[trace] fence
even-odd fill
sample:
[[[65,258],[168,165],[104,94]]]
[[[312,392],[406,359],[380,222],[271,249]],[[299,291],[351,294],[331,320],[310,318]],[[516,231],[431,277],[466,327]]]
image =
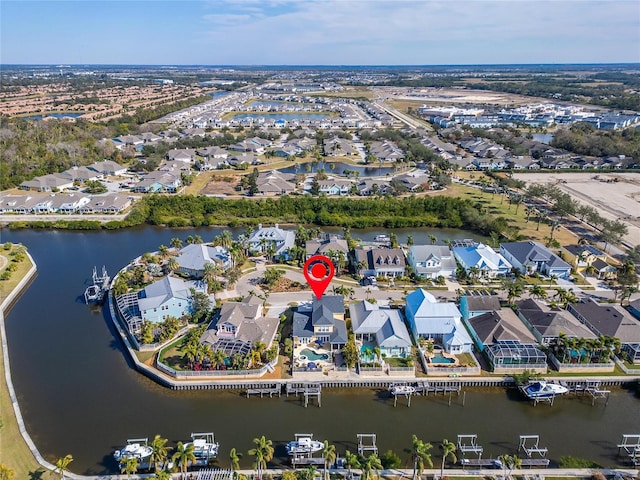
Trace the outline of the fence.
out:
[[[231,369],[225,370],[211,370],[189,371],[178,371],[157,360],[156,362],[156,367],[160,370],[176,379],[195,378],[220,377],[223,376],[250,376],[259,377],[274,369],[278,361],[277,355],[276,358],[259,369],[247,370],[235,370]]]
[[[553,353],[549,352],[548,357],[553,365],[557,368],[558,372],[562,373],[573,372],[577,373],[604,372],[613,372],[615,368],[615,363],[610,361],[605,363],[561,363]]]

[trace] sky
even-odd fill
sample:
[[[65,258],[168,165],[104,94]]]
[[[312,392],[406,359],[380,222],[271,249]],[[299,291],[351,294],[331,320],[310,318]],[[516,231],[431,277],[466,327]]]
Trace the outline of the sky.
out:
[[[0,0],[0,64],[127,64],[210,65],[433,65],[575,63],[607,63],[640,62],[640,2],[636,0],[391,0],[210,0],[206,1],[148,0],[67,1],[49,0]]]

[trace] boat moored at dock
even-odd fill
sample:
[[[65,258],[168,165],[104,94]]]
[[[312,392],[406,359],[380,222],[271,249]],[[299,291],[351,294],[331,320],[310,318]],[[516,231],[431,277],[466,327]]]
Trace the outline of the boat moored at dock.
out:
[[[192,433],[191,435],[192,441],[185,444],[184,446],[193,444],[193,453],[198,460],[209,460],[214,458],[218,455],[219,447],[219,443],[215,442],[213,433],[207,432],[209,433]]]
[[[141,462],[149,458],[153,452],[152,448],[148,444],[148,438],[142,438],[138,439],[127,439],[127,445],[119,450],[116,450],[113,455],[116,461],[121,462],[119,463],[125,462],[129,459],[134,458]]]
[[[324,447],[324,443],[317,440],[313,440],[313,434],[295,434],[295,440],[289,442],[286,446],[287,454],[293,456],[297,456],[310,455],[323,449]]]
[[[529,399],[536,400],[551,399],[557,396],[567,393],[570,390],[562,384],[551,382],[547,382],[543,380],[538,380],[536,381],[532,381],[520,387],[520,389]]]

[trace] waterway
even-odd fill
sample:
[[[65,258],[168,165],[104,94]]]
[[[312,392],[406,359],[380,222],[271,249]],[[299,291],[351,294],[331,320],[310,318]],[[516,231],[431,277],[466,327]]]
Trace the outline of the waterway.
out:
[[[346,449],[355,450],[356,433],[377,433],[381,451],[392,449],[404,458],[412,433],[436,445],[444,438],[455,440],[457,434],[478,434],[478,443],[484,446],[486,457],[515,451],[519,434],[539,434],[553,462],[564,455],[591,458],[608,467],[618,463],[615,446],[623,433],[640,433],[640,399],[625,390],[615,390],[606,407],[602,403],[592,406],[588,398],[559,398],[553,406],[533,406],[514,393],[498,389],[467,390],[465,406],[454,395],[451,407],[447,397],[413,397],[410,409],[401,399],[395,408],[387,392],[370,390],[324,390],[321,409],[312,405],[307,408],[295,397],[245,399],[237,392],[187,391],[176,392],[160,387],[132,369],[103,310],[88,307],[80,299],[94,265],[105,266],[112,274],[139,254],[169,243],[171,238],[198,235],[210,241],[220,229],[171,230],[148,227],[114,232],[14,231],[0,230],[0,240],[25,243],[38,265],[38,274],[26,293],[7,314],[6,323],[14,383],[27,427],[41,453],[51,461],[68,453],[74,454],[73,471],[86,474],[114,473],[118,470],[111,453],[129,438],[153,437],[157,432],[173,442],[188,440],[191,432],[214,432],[221,445],[220,463],[225,466],[231,447],[245,453],[243,464],[248,467],[252,459],[246,454],[254,437],[264,434],[276,444],[275,466],[287,460],[283,445],[297,433],[314,433],[315,438],[335,443],[340,454]],[[421,229],[412,233],[416,243],[428,243],[430,232],[444,238],[470,238],[470,233],[451,231],[446,234]],[[353,232],[355,237],[367,237],[390,231]],[[410,233],[397,231],[400,241]],[[435,464],[440,460],[434,447]]]

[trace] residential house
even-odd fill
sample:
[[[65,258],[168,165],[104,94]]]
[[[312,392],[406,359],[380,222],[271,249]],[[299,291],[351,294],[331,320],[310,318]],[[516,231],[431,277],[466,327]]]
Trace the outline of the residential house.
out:
[[[106,195],[102,195],[91,198],[91,201],[87,204],[78,208],[77,213],[84,214],[117,214],[122,212],[131,205],[133,201],[132,197],[115,194],[110,194]]]
[[[508,262],[524,274],[529,274],[538,273],[549,277],[554,276],[565,279],[570,277],[571,271],[571,266],[544,246],[537,242],[531,241],[525,241],[521,242],[510,242],[502,243],[500,247],[500,252]]]
[[[479,244],[464,246],[454,246],[452,249],[455,257],[465,271],[469,274],[492,278],[499,276],[504,276],[510,273],[512,266],[508,260],[502,255],[489,246],[481,243]]]
[[[494,311],[497,311],[501,309],[500,301],[498,295],[465,295],[460,297],[459,305],[463,320],[465,320]]]
[[[177,277],[167,276],[147,286],[138,293],[138,308],[142,319],[155,323],[161,323],[169,317],[180,318],[193,312],[192,295],[191,290],[202,293],[206,293],[206,287],[202,281],[186,281]]]
[[[274,170],[267,172],[261,172],[256,179],[256,187],[257,185],[259,195],[270,196],[283,195],[295,191],[295,174],[287,174]]]
[[[293,333],[294,345],[304,345],[315,341],[320,344],[328,345],[328,349],[339,351],[346,343],[348,338],[345,320],[344,297],[340,295],[323,295],[320,300],[314,297],[310,312],[305,312],[301,309],[294,313],[293,322]]]
[[[228,358],[237,353],[244,355],[249,352],[256,343],[261,342],[270,348],[275,337],[279,323],[279,319],[274,317],[264,317],[262,300],[254,296],[248,296],[240,302],[229,302],[223,303],[217,316],[210,324],[200,338],[200,343],[210,345],[213,351],[222,350]]]
[[[525,326],[512,310],[508,308],[500,308],[467,319],[465,323],[473,339],[477,349],[484,352],[494,372],[517,372],[527,370],[543,373],[547,372],[547,358],[544,352],[538,348],[536,338]]]
[[[405,315],[414,338],[432,339],[441,344],[445,351],[456,354],[466,352],[471,352],[473,344],[472,340],[461,321],[461,313],[453,302],[438,302],[432,294],[423,289],[418,289],[408,294],[406,298]]]
[[[193,163],[196,158],[196,151],[193,149],[172,149],[168,151],[166,158],[170,161],[178,161],[186,163]]]
[[[217,267],[220,273],[229,268],[231,264],[231,257],[229,251],[225,247],[206,244],[190,244],[181,249],[176,259],[180,266],[178,271],[193,278],[202,278],[204,273],[205,265],[210,262]]]
[[[350,180],[331,179],[321,180],[318,182],[319,190],[319,194],[330,195],[348,195],[350,191],[353,184]]]
[[[127,167],[121,165],[116,162],[109,160],[95,162],[87,166],[88,169],[95,171],[100,174],[104,176],[116,176],[125,174],[127,171]]]
[[[547,305],[539,301],[530,298],[516,301],[517,312],[518,316],[532,333],[540,344],[547,346],[559,338],[561,333],[571,338],[581,338],[592,339],[596,337],[593,332],[579,322],[574,316],[563,310],[552,309]]]
[[[583,324],[585,325],[598,336],[617,338],[622,344],[622,350],[625,351],[633,363],[640,363],[640,320],[635,319],[632,315],[623,308],[617,305],[611,304],[601,304],[589,297],[582,299],[579,303],[570,304],[567,309],[571,313]]]
[[[380,306],[364,300],[349,306],[352,327],[356,340],[372,346],[378,346],[383,357],[400,357],[410,353],[412,344],[410,335],[401,317],[400,310]]]
[[[403,251],[398,248],[364,247],[355,249],[355,254],[359,272],[361,276],[388,277],[405,276],[405,269],[406,265]]]
[[[338,137],[331,137],[323,140],[323,151],[325,156],[347,156],[358,155],[358,150],[354,146],[352,141],[348,140]]]
[[[50,174],[37,177],[31,180],[25,181],[20,184],[20,188],[24,190],[32,190],[40,192],[47,192],[64,190],[73,186],[73,179],[68,176],[64,176],[60,174]]]
[[[455,275],[457,265],[451,249],[445,245],[413,245],[408,248],[407,262],[412,268],[415,274],[425,278],[434,279],[441,277],[449,278]]]
[[[573,244],[573,245],[564,246],[564,256],[567,262],[579,273],[584,274],[588,271],[595,270],[594,263],[598,260],[606,264],[607,257],[605,253],[595,247],[588,245]],[[604,265],[598,265],[603,269]]]
[[[290,259],[289,250],[295,245],[295,231],[281,229],[277,223],[272,227],[263,227],[261,223],[256,230],[252,232],[248,240],[250,250],[256,252],[264,254],[269,253],[275,259]]]
[[[364,196],[377,195],[384,195],[391,192],[391,188],[389,182],[385,180],[377,179],[362,179],[356,186],[359,195]]]
[[[324,255],[330,258],[333,258],[339,255],[345,263],[347,261],[349,252],[349,247],[346,240],[334,234],[325,233],[324,235],[306,242],[305,246],[307,259],[314,255]]]
[[[138,183],[133,187],[133,191],[137,193],[176,193],[182,185],[181,177],[173,173],[156,171],[148,174]]]

